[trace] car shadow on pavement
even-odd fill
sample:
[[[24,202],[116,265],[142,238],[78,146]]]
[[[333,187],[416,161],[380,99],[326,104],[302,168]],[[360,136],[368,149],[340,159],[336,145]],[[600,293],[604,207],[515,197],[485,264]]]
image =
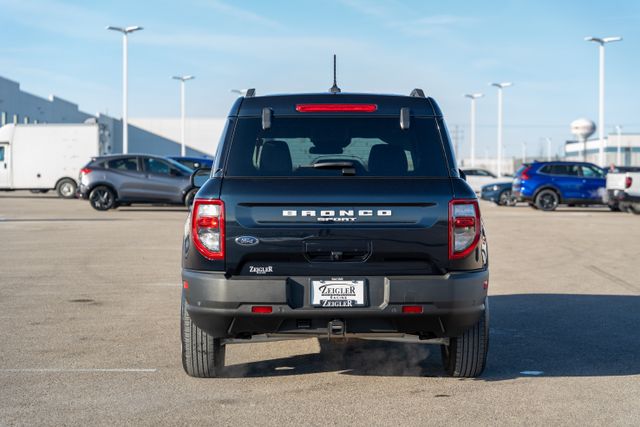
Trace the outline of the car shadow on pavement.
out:
[[[480,380],[491,381],[506,380],[533,375],[550,377],[579,376],[615,376],[640,375],[640,296],[613,295],[535,294],[494,295],[490,298],[491,318],[491,336],[488,365]],[[321,340],[321,354],[307,354],[278,359],[228,366],[223,376],[229,378],[297,375],[322,372],[339,371],[343,374],[373,376],[445,376],[441,366],[439,345],[408,344],[378,341],[349,340],[344,343],[328,343]]]

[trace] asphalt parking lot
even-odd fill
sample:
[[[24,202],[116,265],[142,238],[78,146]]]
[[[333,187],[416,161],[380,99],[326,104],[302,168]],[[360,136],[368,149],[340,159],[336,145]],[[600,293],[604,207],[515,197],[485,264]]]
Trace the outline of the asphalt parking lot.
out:
[[[483,202],[482,211],[488,229],[491,263],[491,340],[488,368],[482,378],[474,380],[444,378],[437,346],[353,341],[321,357],[316,339],[230,346],[227,352],[228,368],[224,378],[204,380],[187,377],[180,364],[179,320],[180,290],[180,244],[186,213],[185,209],[135,206],[102,213],[92,210],[86,202],[18,192],[0,195],[0,425],[33,425],[194,424],[327,425],[510,424],[640,425],[640,217],[599,208],[563,208],[547,214],[525,206],[502,208]]]

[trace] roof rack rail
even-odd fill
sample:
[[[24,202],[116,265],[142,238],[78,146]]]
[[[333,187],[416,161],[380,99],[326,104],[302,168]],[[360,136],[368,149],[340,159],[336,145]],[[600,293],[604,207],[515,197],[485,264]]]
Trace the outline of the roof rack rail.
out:
[[[425,94],[423,90],[419,88],[416,88],[412,90],[410,94],[411,97],[416,97],[425,98]]]
[[[247,89],[246,92],[245,97],[247,98],[254,97],[256,93],[256,89],[254,88],[249,88],[251,89]]]

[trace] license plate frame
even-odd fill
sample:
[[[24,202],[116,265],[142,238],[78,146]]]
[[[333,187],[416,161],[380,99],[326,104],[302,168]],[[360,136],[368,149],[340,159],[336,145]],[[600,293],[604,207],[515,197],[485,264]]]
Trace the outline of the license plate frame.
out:
[[[309,283],[310,295],[310,303],[313,307],[324,308],[355,308],[368,306],[368,284],[366,279],[362,278],[346,278],[338,277],[336,278],[312,278]]]

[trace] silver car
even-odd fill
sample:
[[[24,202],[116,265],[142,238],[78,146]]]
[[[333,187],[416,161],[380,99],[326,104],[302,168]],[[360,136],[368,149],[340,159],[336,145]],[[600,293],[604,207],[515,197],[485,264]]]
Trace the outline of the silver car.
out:
[[[102,211],[133,203],[178,204],[189,206],[197,190],[190,184],[190,177],[193,171],[173,160],[163,157],[140,154],[130,154],[95,157],[80,171],[78,192],[78,196],[84,199],[88,199],[93,208]]]

